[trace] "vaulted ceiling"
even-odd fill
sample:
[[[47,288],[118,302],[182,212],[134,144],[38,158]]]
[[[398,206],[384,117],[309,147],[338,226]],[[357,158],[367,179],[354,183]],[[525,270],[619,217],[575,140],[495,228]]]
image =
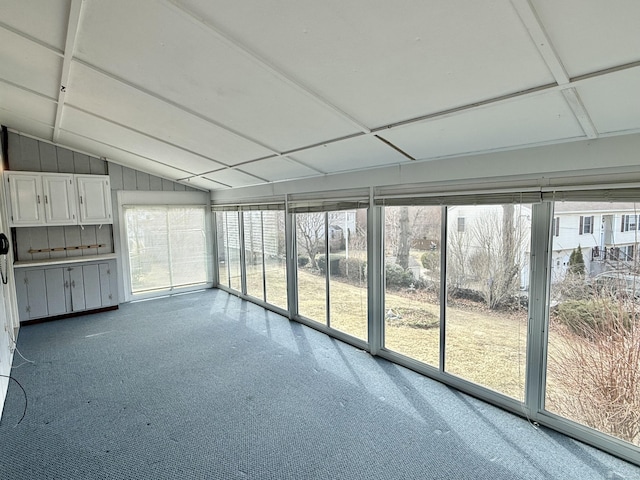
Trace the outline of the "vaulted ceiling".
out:
[[[133,168],[209,190],[252,185],[425,160],[640,132],[640,3],[636,0],[485,0],[313,0],[0,0],[0,123],[15,130],[102,157]]]

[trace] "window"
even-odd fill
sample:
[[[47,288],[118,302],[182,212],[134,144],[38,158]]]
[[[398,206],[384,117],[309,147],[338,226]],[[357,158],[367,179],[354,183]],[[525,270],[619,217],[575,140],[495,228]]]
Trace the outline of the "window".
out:
[[[127,206],[125,210],[125,219],[131,289],[132,294],[161,290],[171,290],[177,287],[205,284],[209,282],[207,244],[205,218],[205,207],[161,206]]]
[[[458,217],[457,222],[457,230],[460,234],[461,233],[465,232],[465,217]]]
[[[637,228],[637,222],[638,216],[636,215],[622,215],[621,230],[623,232],[631,231],[635,231]]]
[[[553,235],[557,237],[559,236],[560,232],[560,217],[556,217],[554,218],[553,229]]]
[[[580,235],[585,234],[590,234],[594,233],[594,216],[580,216],[580,220],[579,233]]]

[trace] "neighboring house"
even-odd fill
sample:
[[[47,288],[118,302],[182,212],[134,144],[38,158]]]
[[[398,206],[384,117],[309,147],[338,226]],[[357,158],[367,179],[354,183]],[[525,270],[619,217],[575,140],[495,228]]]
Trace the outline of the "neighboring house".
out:
[[[591,277],[610,270],[632,270],[637,256],[638,234],[638,213],[634,203],[590,202],[555,202],[554,219],[552,227],[552,282],[561,280],[568,270],[570,253],[579,246],[582,250],[586,271]]]

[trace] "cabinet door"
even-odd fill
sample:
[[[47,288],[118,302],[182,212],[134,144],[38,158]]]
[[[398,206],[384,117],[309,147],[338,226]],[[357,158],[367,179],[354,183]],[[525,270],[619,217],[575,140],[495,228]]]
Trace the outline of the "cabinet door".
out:
[[[108,224],[113,223],[112,216],[111,194],[110,190],[109,177],[100,175],[76,175],[79,205],[79,224]]]
[[[113,295],[111,289],[111,268],[109,264],[105,263],[99,264],[100,278],[100,283],[101,303],[103,307],[107,306],[111,306],[113,303]]]
[[[9,187],[9,200],[11,208],[10,220],[12,226],[29,226],[42,225],[44,222],[44,214],[42,200],[42,188],[40,175],[36,174],[11,173],[7,175]]]
[[[73,180],[73,175],[59,174],[43,174],[42,179],[44,202],[45,220],[47,224],[54,225],[66,225],[77,224],[76,214],[75,187]]]
[[[100,282],[100,273],[98,264],[94,264],[90,265],[82,266],[84,287],[85,309],[91,309],[100,308],[102,305]]]
[[[65,314],[68,310],[66,298],[66,290],[68,290],[68,283],[65,279],[65,272],[64,268],[50,268],[45,270],[46,294],[46,298],[48,314],[49,316]]]
[[[68,269],[69,275],[71,294],[71,311],[78,311],[86,309],[83,273],[83,268],[80,266]]]
[[[46,282],[45,277],[45,270],[27,270],[25,272],[27,289],[28,305],[27,309],[29,313],[29,318],[33,318],[44,317],[48,315],[47,302]]]

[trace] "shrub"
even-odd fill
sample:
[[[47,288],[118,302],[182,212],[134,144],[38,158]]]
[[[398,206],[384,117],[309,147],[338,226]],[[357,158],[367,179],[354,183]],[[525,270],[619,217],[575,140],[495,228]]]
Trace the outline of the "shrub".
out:
[[[397,264],[387,263],[385,266],[385,278],[387,287],[395,287],[397,288],[408,287],[415,283],[413,276],[410,270],[406,270]]]
[[[303,267],[307,265],[308,264],[310,260],[309,257],[305,256],[299,255],[297,259],[298,265],[299,267]]]
[[[624,327],[628,327],[632,321],[629,314],[622,313],[622,318],[620,318],[621,313],[613,301],[608,299],[603,299],[597,300],[592,299],[588,300],[568,300],[558,305],[556,309],[556,316],[559,323],[566,325],[572,332],[585,338],[589,338],[593,337],[595,332],[600,332],[605,330],[610,327],[608,323],[615,319],[621,320]]]
[[[339,261],[345,257],[337,254],[329,254],[330,270],[330,274],[333,276],[340,276],[339,267]],[[318,255],[317,260],[317,264],[319,269],[321,273],[326,274],[326,258],[324,254]]]
[[[366,261],[356,258],[341,258],[338,263],[338,271],[340,275],[352,281],[360,282],[362,281],[366,281]]]
[[[423,268],[435,272],[439,271],[440,265],[440,253],[436,251],[425,251],[421,256],[421,261]]]

